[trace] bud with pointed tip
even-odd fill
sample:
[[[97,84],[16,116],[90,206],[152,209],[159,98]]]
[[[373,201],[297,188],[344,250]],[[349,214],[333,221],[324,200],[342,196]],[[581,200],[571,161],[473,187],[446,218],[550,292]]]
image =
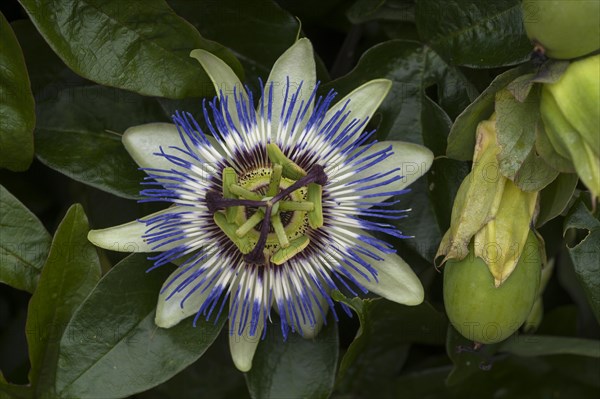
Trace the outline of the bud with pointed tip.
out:
[[[571,160],[581,180],[590,190],[596,199],[600,194],[600,54],[572,63],[557,82],[543,85],[540,107],[545,132],[549,140],[558,154],[567,159]]]

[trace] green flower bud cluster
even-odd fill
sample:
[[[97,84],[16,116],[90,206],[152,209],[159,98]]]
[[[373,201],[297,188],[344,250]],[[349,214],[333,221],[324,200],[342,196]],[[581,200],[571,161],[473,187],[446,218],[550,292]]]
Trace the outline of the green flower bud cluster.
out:
[[[498,143],[496,114],[488,120],[481,121],[477,128],[472,170],[462,182],[455,199],[451,217],[451,226],[442,239],[436,258],[443,256],[444,268],[444,301],[447,314],[453,326],[465,337],[479,343],[489,344],[499,342],[509,337],[527,320],[537,299],[544,253],[541,241],[530,227],[534,222],[539,191],[523,191],[511,180],[502,174],[500,162],[501,148]]]
[[[510,180],[499,173],[500,168],[498,158],[500,150],[497,141],[495,115],[489,120],[480,122],[477,131],[477,137],[472,170],[459,187],[452,211],[450,228],[444,236],[437,253],[436,258],[443,256],[443,261],[464,259],[469,252],[468,246],[472,243],[475,256],[479,257],[485,261],[493,278],[496,287],[500,286],[514,270],[524,249],[535,214],[538,191],[529,192],[523,191]]]
[[[540,104],[540,110],[545,136],[551,144],[553,152],[545,157],[550,158],[562,159],[566,168],[572,165],[582,181],[596,199],[600,194],[600,55],[595,55],[571,63],[557,81],[552,83],[545,83],[542,88]]]

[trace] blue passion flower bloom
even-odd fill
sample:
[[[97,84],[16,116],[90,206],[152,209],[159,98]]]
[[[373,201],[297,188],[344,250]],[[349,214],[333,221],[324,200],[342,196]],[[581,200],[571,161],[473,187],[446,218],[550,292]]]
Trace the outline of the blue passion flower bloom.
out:
[[[225,316],[229,318],[230,348],[235,365],[244,372],[251,368],[253,355],[272,318],[277,313],[283,338],[293,331],[307,338],[316,336],[330,312],[338,319],[330,293],[337,289],[355,295],[369,291],[396,302],[409,305],[421,304],[424,295],[421,283],[410,267],[396,253],[391,245],[372,234],[404,237],[390,222],[406,215],[386,199],[405,192],[407,186],[426,172],[433,160],[432,152],[419,145],[395,141],[377,143],[364,128],[388,92],[392,82],[382,79],[369,81],[335,103],[335,92],[318,97],[312,46],[307,39],[300,39],[277,60],[265,84],[261,82],[260,99],[255,109],[253,93],[243,86],[229,66],[207,51],[195,50],[190,55],[198,60],[211,79],[219,96],[203,103],[204,128],[187,112],[175,112],[172,124],[158,123],[132,127],[123,134],[123,145],[148,176],[143,201],[163,201],[172,205],[167,209],[127,224],[89,232],[89,240],[102,248],[141,252],[157,252],[151,256],[156,268],[171,262],[179,265],[160,290],[155,321],[158,326],[168,328],[191,316],[217,319]]]

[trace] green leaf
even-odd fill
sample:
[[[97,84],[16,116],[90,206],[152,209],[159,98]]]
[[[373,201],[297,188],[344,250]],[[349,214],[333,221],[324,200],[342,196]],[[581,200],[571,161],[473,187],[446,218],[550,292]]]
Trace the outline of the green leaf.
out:
[[[34,399],[34,392],[31,386],[11,384],[7,382],[0,371],[0,399]]]
[[[415,16],[414,4],[401,0],[356,0],[348,9],[346,14],[351,23],[358,24],[374,20],[386,20],[406,22],[414,22]]]
[[[377,45],[365,52],[354,69],[347,75],[323,86],[323,91],[333,88],[338,92],[340,98],[364,82],[375,78],[386,78],[392,80],[393,87],[379,109],[382,119],[377,132],[379,138],[383,139],[408,141],[420,144],[424,144],[424,118],[429,117],[434,112],[439,115],[440,110],[432,111],[425,94],[425,89],[437,86],[441,107],[449,113],[446,103],[459,108],[466,106],[470,101],[473,88],[459,70],[450,66],[431,49],[417,42],[401,40],[392,40]]]
[[[573,205],[565,220],[564,232],[572,228],[588,230],[587,235],[578,243],[574,246],[567,249],[573,262],[576,274],[596,318],[600,323],[600,264],[598,261],[598,255],[600,252],[600,223],[589,211],[581,199]]]
[[[560,173],[554,181],[544,188],[540,193],[540,200],[539,211],[536,223],[536,227],[540,227],[549,221],[560,215],[566,208],[575,190],[578,180],[578,176],[573,173]]]
[[[29,303],[26,330],[31,366],[29,378],[36,392],[36,397],[54,397],[56,371],[61,368],[58,362],[59,344],[66,326],[76,309],[100,279],[100,265],[96,250],[86,237],[89,230],[88,222],[82,207],[77,204],[70,208],[56,231],[47,261],[42,270],[38,285]]]
[[[427,96],[424,96],[422,104],[422,116],[421,116],[423,131],[423,139],[425,146],[429,148],[434,154],[436,157],[444,155],[447,144],[447,139],[452,123],[449,117],[441,107]]]
[[[58,396],[65,398],[79,397],[84,398],[121,398],[149,389],[169,379],[200,357],[217,337],[225,321],[224,316],[216,323],[200,319],[195,329],[189,319],[170,329],[158,328],[154,323],[155,307],[161,285],[170,274],[171,268],[164,267],[145,273],[153,265],[144,255],[136,254],[129,256],[112,268],[103,278],[79,308],[67,326],[60,344],[59,365],[56,382]]]
[[[526,72],[526,67],[518,67],[505,72],[497,76],[492,82],[455,120],[448,137],[448,143],[446,155],[451,158],[465,161],[472,160],[475,143],[475,134],[477,126],[480,121],[487,119],[491,116],[494,111],[494,104],[496,93],[498,92],[519,76]]]
[[[207,95],[212,92],[212,86],[207,76],[194,60],[189,57],[190,50],[202,48],[213,53],[226,61],[237,73],[241,73],[239,62],[221,45],[204,39],[196,30],[177,15],[161,0],[149,0],[142,2],[125,2],[118,0],[69,0],[63,1],[19,0],[34,24],[61,59],[76,73],[100,84],[131,90],[145,95],[178,98]]]
[[[78,181],[125,198],[137,198],[144,175],[126,151],[121,142],[121,133],[130,126],[167,120],[155,99],[142,97],[136,94],[99,86],[88,86],[63,90],[54,99],[41,103],[38,108],[38,125],[36,129],[36,154],[39,160],[50,167]]]
[[[295,333],[289,334],[285,342],[276,324],[270,325],[265,339],[259,343],[253,362],[252,368],[246,375],[247,384],[251,397],[260,399],[289,397],[300,398],[328,398],[332,392],[339,349],[337,324],[330,316],[328,324],[314,339],[308,340]]]
[[[281,54],[291,46],[295,41],[299,31],[299,25],[297,20],[273,1],[269,0],[248,0],[244,1],[232,0],[208,1],[168,0],[169,5],[179,14],[197,28],[200,33],[206,37],[217,39],[234,53],[244,67],[246,75],[246,82],[252,87],[256,87],[258,77],[267,78],[273,64]]]
[[[25,62],[20,46],[14,33],[5,17],[0,13],[0,68],[0,168],[6,168],[13,171],[22,171],[28,169],[33,159],[33,132],[35,125],[35,105]]]
[[[238,372],[231,359],[228,341],[228,332],[225,328],[217,339],[200,359],[164,383],[149,391],[136,395],[136,398],[145,399],[170,399],[193,398],[228,399],[232,398],[239,399],[244,399],[249,397],[243,373]],[[226,381],[226,383],[214,383],[217,381]]]
[[[429,179],[433,176],[432,174],[436,167],[437,160],[435,160],[431,171],[427,174],[427,178],[421,178],[410,185],[410,191],[397,197],[401,202],[394,208],[401,209],[410,209],[407,218],[391,221],[402,233],[413,238],[402,240],[397,240],[399,246],[412,249],[424,259],[429,262],[433,262],[438,246],[442,238],[442,231],[438,222],[435,205],[432,201]],[[388,237],[384,238],[389,241]],[[412,262],[408,262],[413,266]]]
[[[446,347],[447,354],[454,364],[453,368],[447,377],[446,382],[447,386],[454,386],[463,383],[475,374],[489,368],[491,363],[492,357],[498,349],[498,344],[484,345],[480,347],[475,347],[473,342],[464,337],[451,325],[449,325],[447,334]]]
[[[503,89],[496,93],[495,108],[497,118],[496,123],[497,140],[500,150],[497,156],[501,174],[511,180],[523,191],[539,191],[555,179],[559,173],[536,155],[535,145],[537,124],[540,116],[539,110],[540,86],[538,85],[525,90],[529,93],[525,95],[518,90],[520,97],[524,97],[523,101],[517,100],[509,89]],[[509,86],[515,83],[520,78],[516,78]]]
[[[73,88],[77,86],[92,83],[79,76],[69,69],[44,40],[30,20],[23,19],[12,22],[11,25],[17,37],[22,48],[26,63],[32,90],[38,103],[41,101],[54,98],[58,92],[66,87]]]
[[[0,281],[18,289],[33,292],[37,284],[40,273],[50,250],[51,237],[37,217],[31,212],[16,198],[0,184]]]
[[[417,27],[422,40],[434,49],[446,60],[453,65],[462,65],[474,67],[497,67],[517,64],[527,60],[532,47],[523,27],[520,0],[500,0],[492,2],[484,2],[477,0],[417,0],[415,10]]]
[[[358,315],[360,322],[360,329],[342,359],[338,376],[338,389],[367,397],[370,392],[381,390],[381,385],[386,383],[398,375],[403,363],[401,359],[407,355],[409,345],[413,343],[432,345],[443,345],[448,322],[444,315],[435,310],[429,303],[424,303],[418,306],[410,307],[401,305],[384,299],[364,300],[357,298],[348,299],[336,291],[333,298],[350,306]]]
[[[462,182],[469,172],[470,168],[466,162],[458,161],[443,157],[438,157],[434,162],[432,167],[427,175],[429,198],[436,217],[437,223],[441,232],[447,231],[450,227],[451,215],[455,197]],[[421,241],[421,236],[416,236],[416,241]],[[410,224],[411,215],[407,222]],[[416,219],[415,223],[422,223]],[[435,246],[440,242],[434,242]]]
[[[528,336],[522,335],[520,336],[514,336],[504,342],[499,350],[509,352],[519,356],[530,357],[552,355],[565,355],[563,354],[600,358],[600,341],[596,340],[569,337],[547,336],[538,335]]]

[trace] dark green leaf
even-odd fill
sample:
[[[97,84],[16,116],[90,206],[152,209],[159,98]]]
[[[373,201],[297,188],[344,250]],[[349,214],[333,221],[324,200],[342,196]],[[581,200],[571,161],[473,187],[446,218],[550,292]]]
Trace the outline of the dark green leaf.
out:
[[[564,228],[565,232],[569,229],[573,228],[589,230],[587,236],[576,245],[568,249],[569,254],[573,262],[577,277],[583,288],[588,300],[597,319],[600,323],[600,263],[598,260],[598,254],[600,254],[600,221],[593,217],[581,199],[574,204],[566,218]]]
[[[163,267],[146,274],[146,270],[153,265],[143,254],[135,254],[128,257],[114,267],[98,284],[71,319],[60,342],[59,368],[56,381],[59,398],[120,398],[149,389],[169,379],[200,357],[217,337],[225,321],[223,317],[217,323],[200,320],[195,329],[189,319],[170,329],[158,328],[154,323],[156,301],[161,286],[172,270],[168,267]]]
[[[33,292],[37,284],[39,275],[50,250],[51,236],[34,214],[29,211],[23,204],[2,186],[0,184],[0,281],[18,289]]]
[[[402,360],[407,354],[410,343],[419,343],[433,345],[443,345],[447,326],[446,318],[427,303],[412,307],[401,305],[384,299],[362,300],[358,298],[348,299],[336,292],[334,297],[353,308],[358,315],[361,326],[359,332],[342,359],[337,384],[339,389],[357,394],[367,395],[374,390],[381,390],[380,384],[385,384],[399,373],[403,364]]]
[[[489,368],[493,356],[498,348],[498,344],[486,345],[475,347],[473,342],[462,336],[453,326],[449,325],[446,340],[446,349],[448,356],[452,361],[454,366],[446,380],[447,385],[452,386],[463,383],[473,375]]]
[[[560,215],[566,208],[573,194],[578,181],[578,177],[576,174],[560,173],[554,181],[544,188],[540,193],[540,202],[539,211],[536,223],[536,227],[540,227],[550,220]]]
[[[452,98],[452,103],[469,102],[469,96],[472,88],[460,71],[451,67],[432,50],[418,42],[399,40],[392,40],[372,47],[361,57],[356,68],[347,75],[324,86],[324,91],[334,87],[340,94],[340,98],[368,80],[379,78],[386,78],[393,81],[392,89],[378,110],[383,117],[378,129],[378,137],[394,140],[401,140],[424,144],[423,132],[424,126],[423,118],[431,116],[431,103],[425,104],[425,89],[437,85],[444,94],[444,98]]]
[[[0,373],[0,399],[34,399],[34,392],[30,386],[20,385],[11,384],[6,381],[1,372]]]
[[[246,375],[248,389],[252,398],[266,399],[271,398],[275,399],[287,397],[300,398],[326,398],[330,396],[333,386],[338,357],[339,348],[337,324],[330,316],[327,326],[312,340],[305,339],[297,334],[290,334],[284,342],[277,325],[273,324],[269,327],[270,331],[265,339],[259,343],[253,362],[252,368]]]
[[[15,171],[26,170],[32,162],[33,156],[33,130],[35,126],[35,105],[22,51],[14,33],[5,17],[0,13],[0,68],[0,167]]]
[[[121,133],[128,127],[149,122],[156,122],[166,120],[162,110],[155,99],[142,97],[133,93],[97,86],[88,86],[64,90],[54,99],[41,103],[38,108],[38,125],[36,131],[36,155],[43,163],[76,180],[126,198],[137,198],[144,174],[140,171],[121,143]]]
[[[231,359],[228,341],[228,332],[225,328],[218,338],[200,359],[166,382],[149,391],[136,395],[136,398],[145,399],[171,399],[194,398],[225,399],[244,399],[249,397],[243,374],[236,369]]]
[[[521,356],[529,357],[551,355],[565,354],[600,358],[600,341],[595,340],[567,337],[545,336],[538,335],[528,336],[523,335],[519,336],[514,336],[504,342],[499,350],[509,352]]]
[[[444,110],[437,104],[428,97],[424,96],[422,104],[422,115],[421,117],[423,129],[423,139],[425,146],[431,150],[436,157],[439,156],[444,155],[447,144],[447,137],[452,125],[452,122]]]
[[[500,172],[506,177],[514,181],[525,160],[533,148],[535,140],[535,129],[536,123],[539,117],[539,106],[540,90],[531,91],[523,103],[516,100],[509,90],[503,89],[496,93],[495,102],[497,140],[500,150],[497,156],[499,164]]]
[[[539,120],[539,110],[540,86],[519,89],[515,87],[522,76],[509,84],[509,88],[503,89],[496,93],[495,108],[497,118],[496,123],[497,141],[501,151],[497,155],[501,174],[511,180],[523,191],[539,191],[555,179],[558,172],[537,156],[535,151],[536,127]],[[522,102],[516,98],[512,92],[517,92],[519,97],[524,97]],[[528,92],[526,96],[522,91]]]
[[[597,383],[598,363],[594,359],[572,356],[558,356],[539,358],[527,358],[503,355],[491,360],[485,371],[478,372],[476,376],[463,383],[450,386],[444,385],[444,376],[449,370],[444,366],[426,368],[426,364],[392,382],[396,389],[387,397],[412,399],[421,398],[467,399],[484,398],[498,398],[541,399],[552,397],[567,398],[595,398],[598,392]]]
[[[427,176],[429,187],[429,198],[437,219],[437,224],[441,232],[445,232],[449,229],[452,209],[457,192],[460,185],[471,169],[466,162],[458,161],[443,157],[436,158]],[[421,240],[417,235],[416,239]]]
[[[428,182],[429,176],[435,172],[431,171],[427,174],[428,178],[421,178],[411,184],[409,192],[398,197],[399,201],[398,209],[410,209],[407,218],[391,221],[402,233],[413,238],[403,239],[400,244],[411,249],[417,253],[428,262],[432,262],[442,237],[442,232],[431,198],[430,183]]]
[[[214,39],[226,46],[235,54],[244,67],[246,74],[246,83],[256,88],[258,76],[266,79],[273,64],[281,54],[293,44],[299,32],[299,25],[297,20],[271,0],[248,0],[244,1],[232,0],[208,1],[178,0],[168,0],[169,5],[179,14],[196,27],[201,34],[208,38]]]
[[[177,15],[161,0],[149,0],[142,2],[126,2],[118,0],[68,0],[64,1],[20,0],[36,27],[59,56],[71,69],[90,80],[106,85],[126,89],[147,95],[174,98],[206,95],[213,91],[211,82],[197,62],[188,56],[191,50],[201,48],[208,50],[223,59],[240,74],[239,62],[221,45],[204,39],[196,30]]]
[[[11,24],[22,48],[30,78],[32,90],[38,102],[43,100],[55,98],[58,92],[66,87],[71,88],[85,84],[91,84],[91,82],[87,81],[69,69],[44,40],[30,20],[17,20]]]
[[[451,158],[466,161],[472,159],[475,142],[475,136],[477,125],[481,121],[489,118],[494,111],[494,104],[496,93],[505,87],[511,82],[526,71],[526,67],[518,67],[510,70],[498,75],[476,100],[471,103],[457,118],[452,127],[448,137],[448,145],[446,155]]]
[[[356,0],[352,6],[347,11],[348,19],[353,23],[357,24],[374,20],[388,20],[397,21],[414,22],[415,16],[414,3],[404,0]]]
[[[71,207],[58,228],[53,241],[47,261],[42,270],[37,287],[29,303],[26,331],[31,365],[29,379],[36,392],[36,397],[55,397],[55,380],[57,371],[60,367],[58,359],[60,341],[66,326],[76,309],[100,279],[100,265],[96,250],[86,237],[89,229],[88,222],[82,207],[77,204]]]
[[[495,67],[511,65],[527,60],[532,47],[525,33],[522,21],[521,2],[517,0],[501,0],[490,2],[483,2],[479,0],[417,0],[416,5],[416,22],[421,38],[451,64],[478,67]]]

